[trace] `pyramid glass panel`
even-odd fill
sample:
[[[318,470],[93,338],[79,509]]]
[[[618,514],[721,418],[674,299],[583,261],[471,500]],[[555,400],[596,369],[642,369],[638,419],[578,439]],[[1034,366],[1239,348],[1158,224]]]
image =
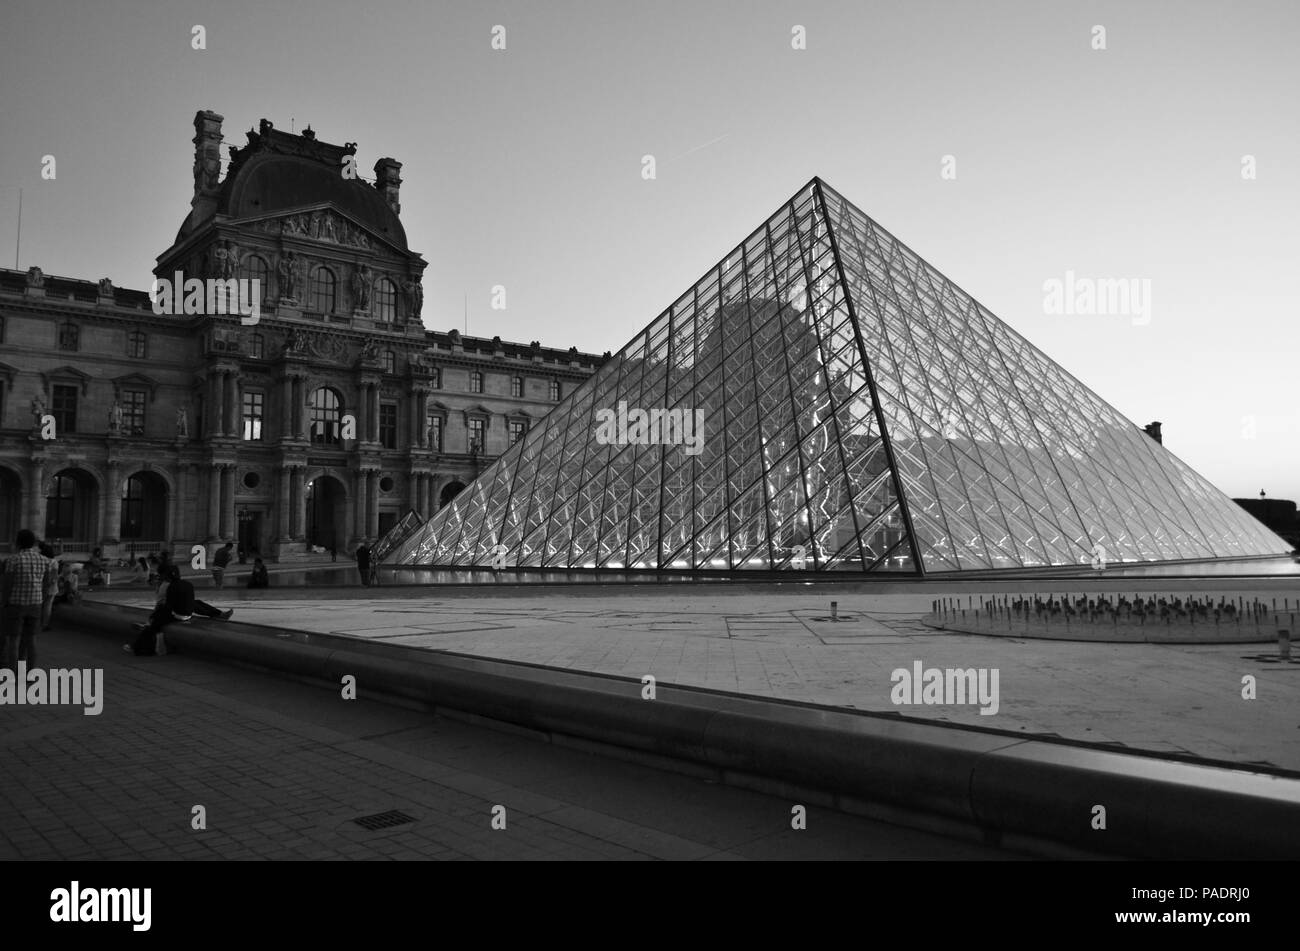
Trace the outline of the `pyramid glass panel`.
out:
[[[1088,564],[1099,551],[1108,562],[1170,561],[1285,554],[1285,543],[827,185],[814,178],[442,510],[397,545],[388,563],[562,569],[935,573]]]

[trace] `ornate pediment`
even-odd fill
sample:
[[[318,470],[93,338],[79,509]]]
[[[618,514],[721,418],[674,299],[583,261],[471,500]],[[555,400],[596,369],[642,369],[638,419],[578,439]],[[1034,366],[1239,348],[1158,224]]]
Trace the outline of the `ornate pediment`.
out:
[[[294,328],[287,334],[282,350],[284,354],[312,357],[325,362],[338,363],[346,362],[349,349],[346,341],[336,334],[307,331],[300,328]]]
[[[69,365],[65,365],[55,369],[40,373],[44,389],[47,393],[51,385],[55,383],[72,383],[81,387],[81,392],[83,396],[88,393],[89,385],[94,377],[77,368]]]
[[[278,217],[249,222],[245,227],[267,233],[288,236],[330,244],[367,250],[376,250],[381,243],[367,231],[347,217],[327,208],[319,208]]]
[[[115,396],[119,398],[121,393],[125,388],[143,389],[148,391],[151,404],[155,400],[159,382],[142,373],[134,372],[126,375],[117,377],[112,380]]]

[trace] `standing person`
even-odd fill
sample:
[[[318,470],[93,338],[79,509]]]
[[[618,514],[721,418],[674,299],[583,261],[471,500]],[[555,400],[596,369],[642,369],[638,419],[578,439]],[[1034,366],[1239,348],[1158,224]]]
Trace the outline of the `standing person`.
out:
[[[227,542],[224,547],[218,550],[214,555],[211,569],[215,588],[222,588],[224,572],[230,562],[232,555],[233,542]]]
[[[6,623],[3,653],[3,665],[16,671],[18,661],[25,660],[29,668],[36,665],[35,639],[41,622],[43,604],[51,592],[51,577],[48,563],[36,548],[36,537],[30,529],[22,529],[17,533],[16,542],[18,554],[9,559],[4,574],[0,602],[3,606]]]
[[[364,539],[363,539],[356,551],[356,560],[361,581],[364,586],[369,586],[371,579],[371,552]]]
[[[60,565],[52,547],[48,542],[42,541],[38,543],[38,549],[43,557],[47,558],[48,566],[48,573],[52,576],[46,589],[48,592],[42,606],[41,626],[42,631],[49,631],[51,627],[53,605],[58,588],[60,573]]]
[[[93,586],[103,583],[103,572],[105,567],[102,554],[102,548],[95,548],[92,553],[91,557],[85,565],[87,581],[88,586]]]

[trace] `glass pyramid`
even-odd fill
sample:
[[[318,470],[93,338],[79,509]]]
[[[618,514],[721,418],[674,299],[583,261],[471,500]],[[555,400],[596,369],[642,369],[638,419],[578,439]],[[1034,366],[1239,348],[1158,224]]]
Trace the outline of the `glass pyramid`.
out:
[[[645,569],[671,571],[945,572],[1067,565],[1273,555],[1290,547],[819,179],[815,178],[394,552],[389,564],[560,569]]]

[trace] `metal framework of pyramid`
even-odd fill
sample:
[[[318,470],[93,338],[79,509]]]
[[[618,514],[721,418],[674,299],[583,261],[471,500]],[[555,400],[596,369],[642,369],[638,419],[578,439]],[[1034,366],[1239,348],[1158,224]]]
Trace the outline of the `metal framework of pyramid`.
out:
[[[1289,546],[823,182],[815,178],[391,555],[389,564],[514,568],[691,571],[948,572],[1121,562],[1170,561],[1282,554]]]

